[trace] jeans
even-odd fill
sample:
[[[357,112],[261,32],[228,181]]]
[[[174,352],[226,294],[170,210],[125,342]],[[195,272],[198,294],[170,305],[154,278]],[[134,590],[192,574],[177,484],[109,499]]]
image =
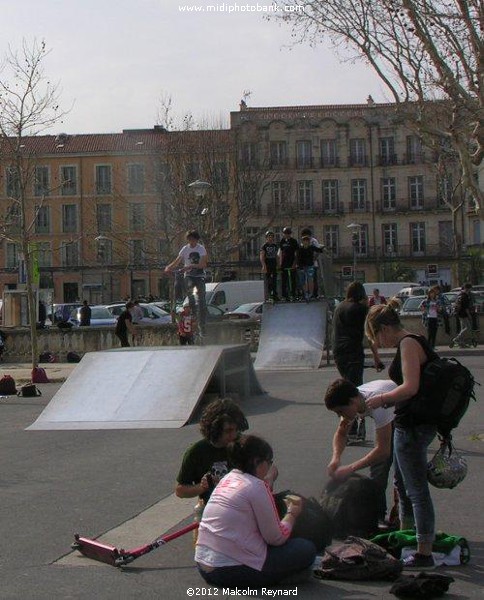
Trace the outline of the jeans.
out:
[[[394,455],[395,485],[398,491],[399,499],[399,512],[401,529],[412,528],[415,524],[417,542],[422,543],[432,542],[435,537],[435,515],[427,478],[427,465],[428,461],[427,452],[428,447],[436,435],[436,427],[432,425],[420,425],[412,428],[404,429],[396,427],[394,434]]]
[[[206,290],[204,277],[185,275],[185,283],[188,299],[192,314],[197,315],[199,326],[201,333],[205,333],[206,315],[207,311],[206,306]],[[197,313],[197,306],[195,296],[195,287],[197,291],[198,303],[198,316]]]
[[[281,279],[282,283],[282,296],[288,300],[291,296],[293,299],[296,295],[296,270],[291,268],[283,267]]]
[[[273,268],[268,266],[265,274],[266,286],[267,294],[268,298],[277,298],[277,271],[275,267]]]
[[[436,339],[438,328],[439,323],[438,318],[435,318],[431,317],[433,318],[428,318],[427,323],[428,332],[428,336],[427,338],[430,346],[433,348],[435,347]]]
[[[459,334],[453,339],[453,342],[459,344],[464,343],[465,334],[469,331],[471,335],[471,339],[474,339],[474,334],[472,330],[472,321],[470,317],[460,318],[459,316],[460,330]]]
[[[392,441],[392,448],[389,457],[381,462],[370,466],[370,478],[378,484],[382,492],[382,500],[381,511],[379,517],[380,520],[384,520],[387,512],[386,492],[388,484],[389,474],[393,461],[393,438]]]
[[[242,565],[223,567],[217,567],[212,571],[206,572],[199,568],[199,572],[205,581],[211,585],[223,587],[233,587],[240,586],[245,588],[276,585],[286,577],[310,567],[314,562],[317,553],[316,548],[311,541],[300,538],[294,538],[279,546],[268,546],[266,559],[261,571]]]

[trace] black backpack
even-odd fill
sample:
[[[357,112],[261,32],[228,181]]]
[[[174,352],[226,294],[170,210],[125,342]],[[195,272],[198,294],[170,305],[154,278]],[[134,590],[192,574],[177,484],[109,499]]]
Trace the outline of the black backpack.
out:
[[[304,498],[298,493],[287,490],[274,495],[274,500],[281,520],[287,512],[287,507],[283,499],[288,495],[295,495],[303,498],[303,508],[301,513],[296,520],[291,534],[291,538],[301,538],[309,540],[313,542],[318,552],[321,552],[332,540],[332,528],[330,520],[315,498]]]
[[[421,383],[416,401],[411,403],[411,411],[414,417],[416,424],[425,423],[435,424],[439,433],[446,439],[451,438],[451,431],[458,425],[468,408],[471,399],[476,400],[474,389],[476,383],[470,371],[455,358],[442,358],[437,356],[429,361],[424,367],[421,376]]]
[[[16,386],[15,381],[9,374],[3,376],[0,380],[0,395],[13,395],[17,394],[17,390]]]
[[[332,536],[339,539],[345,539],[349,534],[365,538],[371,538],[378,530],[378,520],[384,509],[384,493],[375,481],[362,475],[354,474],[341,483],[331,479],[322,494],[320,504],[332,526]]]
[[[471,399],[476,400],[474,389],[476,382],[471,372],[455,358],[447,358],[439,357],[436,352],[429,347],[425,339],[417,335],[411,335],[421,344],[426,353],[429,360],[422,368],[420,385],[419,390],[414,400],[409,404],[409,410],[415,425],[426,424],[436,425],[439,434],[445,439],[451,439],[451,430],[457,427],[468,408]]]

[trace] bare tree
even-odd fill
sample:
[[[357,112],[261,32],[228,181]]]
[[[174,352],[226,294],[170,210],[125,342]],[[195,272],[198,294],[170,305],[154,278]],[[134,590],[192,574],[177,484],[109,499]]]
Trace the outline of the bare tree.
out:
[[[474,201],[477,209],[481,208],[484,193],[479,187],[474,173],[484,158],[483,110],[484,106],[484,48],[483,33],[484,11],[482,0],[331,0],[275,0],[275,5],[281,10],[275,15],[290,25],[296,42],[314,44],[329,40],[336,50],[351,56],[350,60],[361,60],[369,64],[379,77],[397,105],[413,113],[413,122],[421,133],[447,139],[460,160],[462,185]],[[434,122],[429,101],[444,101],[448,106],[448,119]]]
[[[38,365],[38,348],[36,327],[37,309],[35,290],[38,284],[34,271],[35,263],[35,232],[34,225],[37,212],[42,205],[42,196],[36,198],[36,207],[32,206],[31,191],[35,183],[36,163],[35,145],[24,143],[24,138],[38,135],[62,120],[64,113],[58,107],[59,87],[48,80],[44,74],[43,64],[48,53],[45,42],[34,41],[31,45],[24,41],[21,50],[16,51],[9,48],[0,70],[0,154],[3,164],[7,165],[9,206],[0,224],[4,237],[17,245],[25,262],[27,295],[32,344],[31,355],[33,369]]]

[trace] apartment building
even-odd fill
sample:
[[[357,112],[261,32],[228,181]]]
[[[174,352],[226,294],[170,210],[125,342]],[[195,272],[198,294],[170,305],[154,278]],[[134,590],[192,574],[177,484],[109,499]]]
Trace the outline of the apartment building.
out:
[[[416,133],[398,113],[394,104],[375,104],[370,97],[365,105],[273,107],[252,108],[242,104],[239,111],[231,113],[231,129],[237,134],[241,162],[271,172],[272,178],[263,195],[257,212],[247,225],[247,244],[242,257],[255,265],[264,230],[269,226],[278,235],[284,226],[291,226],[296,235],[301,228],[310,227],[319,241],[325,244],[332,255],[334,274],[340,288],[356,274],[357,279],[369,281],[391,280],[395,270],[404,266],[411,267],[416,280],[457,285],[459,256],[463,260],[466,246],[480,244],[481,222],[474,209],[468,207],[454,169],[437,170],[437,155],[424,146]],[[456,205],[463,201],[463,208],[453,216],[448,203]]]
[[[340,288],[355,276],[364,281],[392,280],[395,268],[411,266],[418,281],[458,284],[458,264],[465,264],[467,248],[481,245],[482,222],[466,201],[453,217],[447,202],[465,200],[463,191],[454,183],[452,171],[437,172],[435,153],[424,147],[417,135],[399,116],[394,104],[376,104],[370,100],[364,105],[348,105],[251,108],[242,103],[239,111],[232,112],[230,130],[169,132],[160,127],[110,134],[56,135],[25,138],[14,156],[6,142],[0,143],[0,289],[14,288],[22,283],[21,230],[27,231],[40,277],[39,288],[50,291],[52,302],[67,302],[86,298],[90,303],[107,302],[131,296],[167,296],[170,283],[162,269],[175,255],[188,228],[199,228],[212,260],[215,277],[256,278],[260,276],[259,253],[267,227],[279,234],[284,226],[291,225],[296,236],[302,227],[309,227],[332,255],[334,276]],[[195,195],[188,184],[198,179],[208,181],[212,185],[206,198]],[[21,198],[25,199],[25,221],[22,229]],[[23,161],[20,178],[18,158]]]

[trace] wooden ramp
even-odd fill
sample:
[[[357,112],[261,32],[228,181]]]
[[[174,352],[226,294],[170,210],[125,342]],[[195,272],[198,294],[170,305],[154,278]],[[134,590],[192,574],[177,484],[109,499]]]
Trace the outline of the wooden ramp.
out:
[[[51,430],[173,428],[181,427],[188,421],[207,390],[217,392],[221,396],[235,392],[244,397],[262,392],[254,371],[247,345],[225,346],[213,346],[200,347],[127,348],[86,354],[38,418],[27,430]]]
[[[281,369],[289,370],[294,369],[315,369],[319,368],[322,358],[325,337],[326,317],[326,303],[316,301],[308,303],[280,303],[273,305],[264,305],[257,357],[254,365],[256,369],[274,370]]]

